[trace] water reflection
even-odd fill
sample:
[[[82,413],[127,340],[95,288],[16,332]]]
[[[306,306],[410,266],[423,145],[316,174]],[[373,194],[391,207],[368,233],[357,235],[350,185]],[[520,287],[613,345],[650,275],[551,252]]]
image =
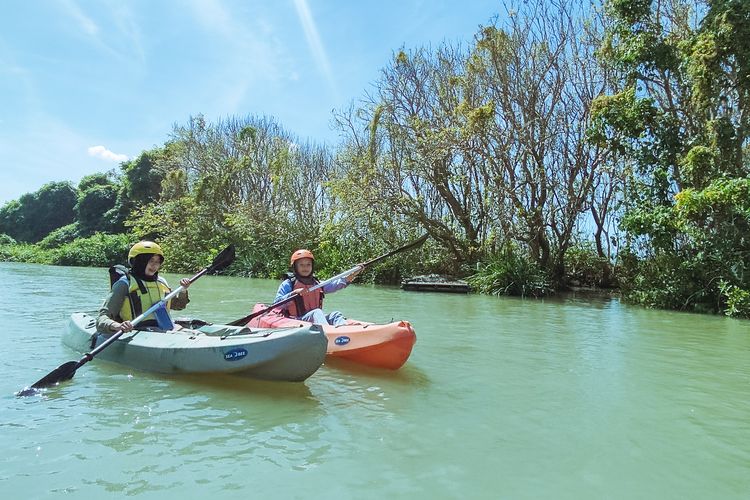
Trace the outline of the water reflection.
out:
[[[118,373],[116,367],[97,367],[88,379],[50,389],[38,403],[50,410],[64,407],[72,410],[57,424],[66,426],[67,444],[100,452],[73,455],[73,459],[96,467],[97,457],[117,455],[120,466],[103,477],[85,479],[84,485],[105,491],[131,495],[188,485],[196,478],[206,478],[206,464],[219,475],[213,478],[227,481],[225,488],[243,487],[233,475],[236,462],[264,460],[277,467],[307,469],[325,460],[329,445],[321,437],[326,431],[322,423],[326,416],[321,404],[305,384],[263,382],[228,376],[214,377],[155,377],[140,373]],[[179,468],[181,480],[163,481]],[[70,436],[78,436],[78,443],[71,442]],[[185,474],[192,469],[197,476]]]
[[[400,384],[408,387],[426,389],[430,382],[428,374],[413,363],[408,363],[398,370],[388,370],[371,367],[344,359],[326,358],[324,366],[334,371],[348,374],[355,377],[359,375],[387,381],[394,384]]]

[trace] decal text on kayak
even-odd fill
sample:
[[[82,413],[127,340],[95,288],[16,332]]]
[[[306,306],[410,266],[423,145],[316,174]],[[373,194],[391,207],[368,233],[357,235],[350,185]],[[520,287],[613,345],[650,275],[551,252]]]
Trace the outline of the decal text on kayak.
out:
[[[230,361],[235,361],[244,358],[248,353],[246,349],[242,348],[236,348],[224,353],[225,360]]]
[[[350,341],[350,337],[346,336],[338,336],[334,341],[335,344],[340,346],[348,344]]]

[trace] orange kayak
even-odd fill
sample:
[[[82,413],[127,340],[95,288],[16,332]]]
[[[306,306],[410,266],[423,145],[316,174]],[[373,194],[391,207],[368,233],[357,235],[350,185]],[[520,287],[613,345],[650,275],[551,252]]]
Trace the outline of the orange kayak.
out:
[[[413,328],[409,322],[405,321],[394,322],[387,324],[377,324],[353,320],[347,320],[346,324],[337,326],[323,325],[323,329],[328,341],[326,356],[334,358],[344,359],[374,367],[396,370],[406,362],[416,341],[416,336]],[[273,310],[249,321],[246,326],[254,328],[270,328],[297,327],[311,324],[301,320],[285,317],[278,310]],[[252,312],[258,311],[268,306],[263,304],[256,304]]]

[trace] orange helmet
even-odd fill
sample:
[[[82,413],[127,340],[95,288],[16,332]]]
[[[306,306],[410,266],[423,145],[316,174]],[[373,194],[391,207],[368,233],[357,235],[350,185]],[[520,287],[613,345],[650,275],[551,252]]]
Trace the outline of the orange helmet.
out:
[[[304,249],[299,249],[294,252],[291,256],[290,262],[290,266],[294,268],[294,263],[298,260],[304,258],[308,258],[314,261],[314,257],[311,251]]]

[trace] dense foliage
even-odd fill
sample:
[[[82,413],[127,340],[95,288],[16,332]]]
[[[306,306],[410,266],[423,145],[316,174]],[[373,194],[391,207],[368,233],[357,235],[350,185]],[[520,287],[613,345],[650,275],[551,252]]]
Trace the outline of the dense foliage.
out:
[[[329,276],[428,232],[432,238],[423,248],[391,258],[365,274],[365,279],[392,284],[411,274],[438,273],[467,278],[479,292],[540,297],[573,286],[620,286],[626,299],[649,306],[750,316],[750,185],[748,151],[750,87],[750,3],[739,0],[609,0],[603,8],[535,0],[507,6],[506,15],[480,27],[471,43],[397,50],[367,95],[333,115],[343,141],[336,147],[297,140],[271,117],[233,117],[210,123],[200,114],[176,126],[165,144],[122,164],[119,170],[86,176],[77,186],[53,182],[0,208],[0,259],[76,265],[107,265],[123,259],[128,246],[141,237],[160,241],[167,252],[167,271],[191,272],[203,266],[227,243],[236,243],[239,256],[229,272],[243,276],[276,277],[287,270],[289,253],[303,246],[315,251],[318,274]]]
[[[0,210],[0,233],[4,233],[18,241],[34,243],[39,241],[51,231],[65,225],[72,223],[75,219],[74,207],[77,201],[76,189],[68,182],[53,182],[43,185],[36,193],[25,194],[18,199],[5,204]]]
[[[645,305],[699,311],[724,311],[732,315],[750,316],[740,297],[750,289],[750,242],[747,238],[750,221],[748,140],[750,113],[750,2],[731,0],[696,2],[657,2],[619,0],[608,3],[612,22],[601,54],[624,73],[623,90],[617,94],[600,98],[597,104],[597,129],[594,137],[619,155],[629,167],[625,190],[626,209],[622,224],[629,237],[626,263],[620,277],[627,298]]]
[[[108,234],[98,233],[90,237],[77,239],[54,248],[43,248],[42,246],[23,243],[15,244],[0,244],[0,260],[15,262],[32,262],[55,265],[86,266],[105,266],[126,261],[127,254],[133,239],[127,234]]]

